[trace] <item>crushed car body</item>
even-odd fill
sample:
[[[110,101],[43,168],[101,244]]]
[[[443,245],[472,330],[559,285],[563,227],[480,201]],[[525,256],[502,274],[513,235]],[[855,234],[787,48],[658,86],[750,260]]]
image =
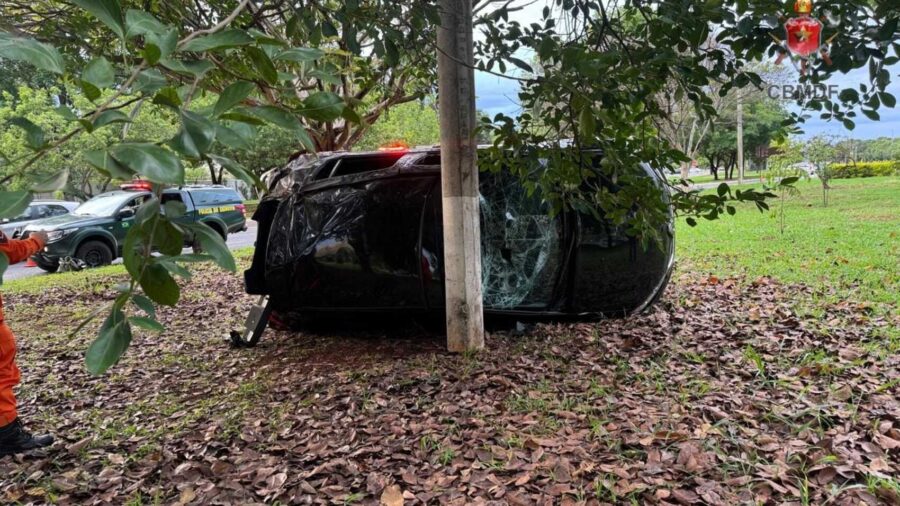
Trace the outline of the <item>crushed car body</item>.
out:
[[[259,223],[256,248],[250,269],[245,272],[246,289],[249,294],[268,295],[273,310],[281,318],[332,312],[403,311],[444,311],[442,210],[439,149],[406,151],[361,153],[324,153],[315,158],[301,156],[282,169],[267,173],[268,194],[261,201],[253,218]],[[607,221],[572,211],[550,214],[548,205],[535,195],[529,195],[514,176],[500,172],[480,174],[481,243],[484,308],[487,314],[603,317],[627,315],[643,309],[659,298],[667,283],[673,266],[674,248],[672,216],[664,227],[661,244],[646,247]],[[640,167],[641,175],[658,180],[662,177],[649,167]]]

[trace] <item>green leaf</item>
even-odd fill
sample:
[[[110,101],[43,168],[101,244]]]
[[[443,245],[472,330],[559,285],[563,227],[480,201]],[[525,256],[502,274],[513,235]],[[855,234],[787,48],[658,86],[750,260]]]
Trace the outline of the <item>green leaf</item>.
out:
[[[231,28],[205,36],[199,37],[191,40],[181,47],[182,51],[202,52],[227,48],[239,47],[253,43],[254,39],[243,30]]]
[[[236,112],[229,112],[221,115],[220,119],[232,121],[250,125],[261,126],[265,126],[267,123],[261,119],[251,116],[247,114]],[[247,112],[245,108],[244,112]]]
[[[164,184],[184,184],[184,169],[179,159],[170,151],[156,145],[147,143],[122,143],[109,148],[110,154],[116,161],[153,182]]]
[[[163,212],[168,219],[174,220],[179,218],[185,215],[186,211],[186,206],[183,202],[175,200],[170,200],[163,205]]]
[[[148,94],[153,93],[160,89],[164,88],[168,82],[164,76],[157,69],[150,69],[140,72],[131,88],[133,92]]]
[[[242,180],[250,186],[265,190],[265,187],[259,178],[248,170],[241,164],[229,158],[217,155],[211,154],[208,156],[216,163],[220,165],[236,178]]]
[[[100,328],[98,336],[87,350],[85,357],[86,366],[89,372],[96,375],[102,374],[118,361],[130,345],[132,334],[129,324],[122,310],[113,310]]]
[[[884,105],[889,108],[894,108],[896,105],[896,98],[892,94],[885,92],[879,92],[878,96],[883,104]]]
[[[78,118],[69,106],[61,106],[54,108],[54,111],[67,121],[77,121]]]
[[[145,35],[146,48],[143,54],[150,65],[154,65],[162,59],[167,57],[175,50],[178,40],[178,32],[175,28],[171,28],[161,34],[149,34]],[[152,46],[156,48],[158,52],[151,52],[147,50]]]
[[[207,118],[199,114],[189,111],[184,110],[181,114],[182,127],[172,140],[169,145],[177,151],[191,158],[200,158],[209,148],[215,138],[216,130],[215,125]]]
[[[855,122],[849,119],[843,119],[842,122],[845,127],[849,130],[853,130],[855,127]]]
[[[165,330],[162,324],[161,324],[154,319],[153,318],[137,316],[133,316],[128,318],[129,322],[133,325],[144,329],[157,332],[161,332]]]
[[[115,81],[115,75],[113,67],[105,57],[98,57],[89,62],[82,73],[81,79],[95,86],[100,89],[111,87]]]
[[[100,89],[92,84],[86,81],[81,80],[79,83],[82,91],[86,98],[92,102],[96,101],[100,97],[102,93]]]
[[[211,256],[218,265],[231,272],[236,272],[236,264],[223,238],[217,232],[207,225],[203,223],[192,224],[188,227],[193,233],[195,238],[200,241],[203,251]]]
[[[122,246],[122,258],[126,269],[132,278],[137,279],[141,274],[145,259],[142,255],[141,244],[143,241],[144,231],[143,226],[134,226],[129,229]]]
[[[782,179],[779,183],[780,186],[789,186],[795,184],[801,178],[794,176],[790,176],[792,177],[787,177]]]
[[[521,69],[532,74],[533,70],[531,66],[521,59],[510,56],[506,58],[512,63]]]
[[[102,112],[94,119],[92,124],[94,129],[114,123],[126,123],[130,122],[130,118],[124,112],[117,110],[107,110]]]
[[[42,129],[29,120],[23,117],[17,117],[9,120],[10,124],[17,126],[23,129],[26,135],[25,140],[29,147],[35,150],[39,150],[45,146],[44,134]]]
[[[181,231],[172,224],[167,217],[161,217],[154,234],[153,241],[153,246],[159,251],[165,255],[179,255],[184,246],[184,236]]]
[[[4,33],[0,32],[0,57],[26,62],[40,69],[52,72],[58,74],[63,74],[65,71],[64,61],[58,51],[52,46],[38,42],[32,39],[16,38]]]
[[[132,302],[139,308],[152,318],[155,318],[156,316],[155,306],[151,300],[145,296],[138,294],[132,295]]]
[[[304,116],[314,120],[323,122],[332,121],[340,117],[343,113],[345,104],[342,98],[333,92],[317,92],[306,98],[303,103],[303,108],[301,112]]]
[[[121,164],[111,157],[109,153],[105,150],[91,150],[83,153],[84,158],[93,166],[103,173],[111,178],[125,180],[131,179],[134,174],[128,167]]]
[[[189,74],[195,77],[201,77],[206,73],[215,68],[214,64],[206,60],[188,61],[184,61],[162,58],[159,63],[172,71],[184,74]]]
[[[287,130],[300,130],[304,128],[295,116],[277,107],[271,106],[258,106],[256,107],[241,109],[266,122]]]
[[[315,48],[290,48],[279,53],[275,58],[275,60],[289,61],[301,63],[311,62],[321,58],[326,54],[321,49]]]
[[[31,202],[31,192],[22,190],[18,191],[0,191],[0,218],[14,218],[22,213],[28,206]]]
[[[276,69],[266,53],[260,49],[255,47],[246,47],[244,50],[247,55],[250,59],[254,67],[263,79],[270,84],[277,84],[278,80],[278,74]]]
[[[139,281],[141,287],[146,295],[155,302],[162,305],[174,306],[180,298],[180,289],[178,285],[171,276],[166,268],[158,264],[154,263],[147,266]]]
[[[54,192],[63,189],[67,184],[69,176],[69,168],[63,168],[62,170],[38,182],[32,187],[32,191],[40,193],[43,192]]]
[[[717,190],[717,194],[721,197],[722,197],[728,194],[729,189],[729,185],[728,184],[723,182],[718,185]]]
[[[96,17],[116,33],[121,39],[125,39],[125,23],[119,0],[72,0],[72,2]]]
[[[176,89],[170,86],[158,90],[160,91],[153,98],[152,102],[157,105],[161,105],[175,109],[179,109],[182,103],[181,98]]]
[[[2,286],[3,280],[3,276],[9,265],[9,260],[6,254],[0,251],[0,286]]]
[[[256,87],[253,83],[245,81],[237,81],[224,89],[214,107],[213,112],[213,116],[218,116],[224,113],[245,99]]]
[[[584,107],[580,113],[579,125],[583,136],[589,138],[594,136],[596,129],[596,124],[593,112],[590,107]]]
[[[127,29],[126,36],[130,38],[138,35],[161,34],[170,28],[165,25],[152,15],[144,11],[133,9],[128,9],[125,14],[125,18]]]
[[[229,127],[222,124],[216,124],[216,140],[219,145],[244,150],[250,150],[252,147],[250,143],[249,138],[244,136],[238,129]],[[233,125],[248,126],[242,123],[234,123]]]

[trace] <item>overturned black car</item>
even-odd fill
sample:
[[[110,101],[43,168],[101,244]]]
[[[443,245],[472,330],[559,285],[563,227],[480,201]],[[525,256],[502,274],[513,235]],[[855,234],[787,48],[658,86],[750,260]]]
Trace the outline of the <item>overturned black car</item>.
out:
[[[391,152],[325,154],[314,160],[301,157],[268,177],[269,191],[253,217],[260,225],[252,266],[245,273],[246,290],[251,294],[269,295],[269,307],[283,320],[337,311],[346,312],[390,311],[415,312],[443,311],[444,303],[440,162],[438,149]],[[612,224],[575,212],[563,212],[551,217],[541,199],[529,196],[511,175],[482,173],[480,182],[484,306],[486,314],[605,317],[626,315],[642,310],[659,298],[672,272],[674,239],[671,217],[662,234],[663,244],[646,248]],[[660,176],[647,166],[640,169],[658,183]]]

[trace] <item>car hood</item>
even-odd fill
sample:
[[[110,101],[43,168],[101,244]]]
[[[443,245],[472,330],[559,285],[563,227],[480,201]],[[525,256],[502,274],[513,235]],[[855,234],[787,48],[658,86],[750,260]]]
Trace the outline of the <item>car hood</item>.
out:
[[[64,229],[85,227],[109,222],[113,218],[105,217],[86,216],[70,214],[67,214],[35,221],[27,225],[28,230],[50,231]]]

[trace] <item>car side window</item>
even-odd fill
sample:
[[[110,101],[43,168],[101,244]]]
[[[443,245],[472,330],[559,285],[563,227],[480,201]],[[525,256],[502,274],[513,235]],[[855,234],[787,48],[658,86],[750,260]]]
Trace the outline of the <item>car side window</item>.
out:
[[[138,208],[147,200],[151,197],[146,195],[142,195],[131,200],[121,209],[124,210],[129,209],[136,213]]]
[[[38,219],[45,218],[51,216],[50,210],[48,206],[44,205],[39,205],[35,207],[33,217],[34,219]]]
[[[67,214],[68,210],[64,207],[59,205],[49,205],[49,216],[57,216]]]

